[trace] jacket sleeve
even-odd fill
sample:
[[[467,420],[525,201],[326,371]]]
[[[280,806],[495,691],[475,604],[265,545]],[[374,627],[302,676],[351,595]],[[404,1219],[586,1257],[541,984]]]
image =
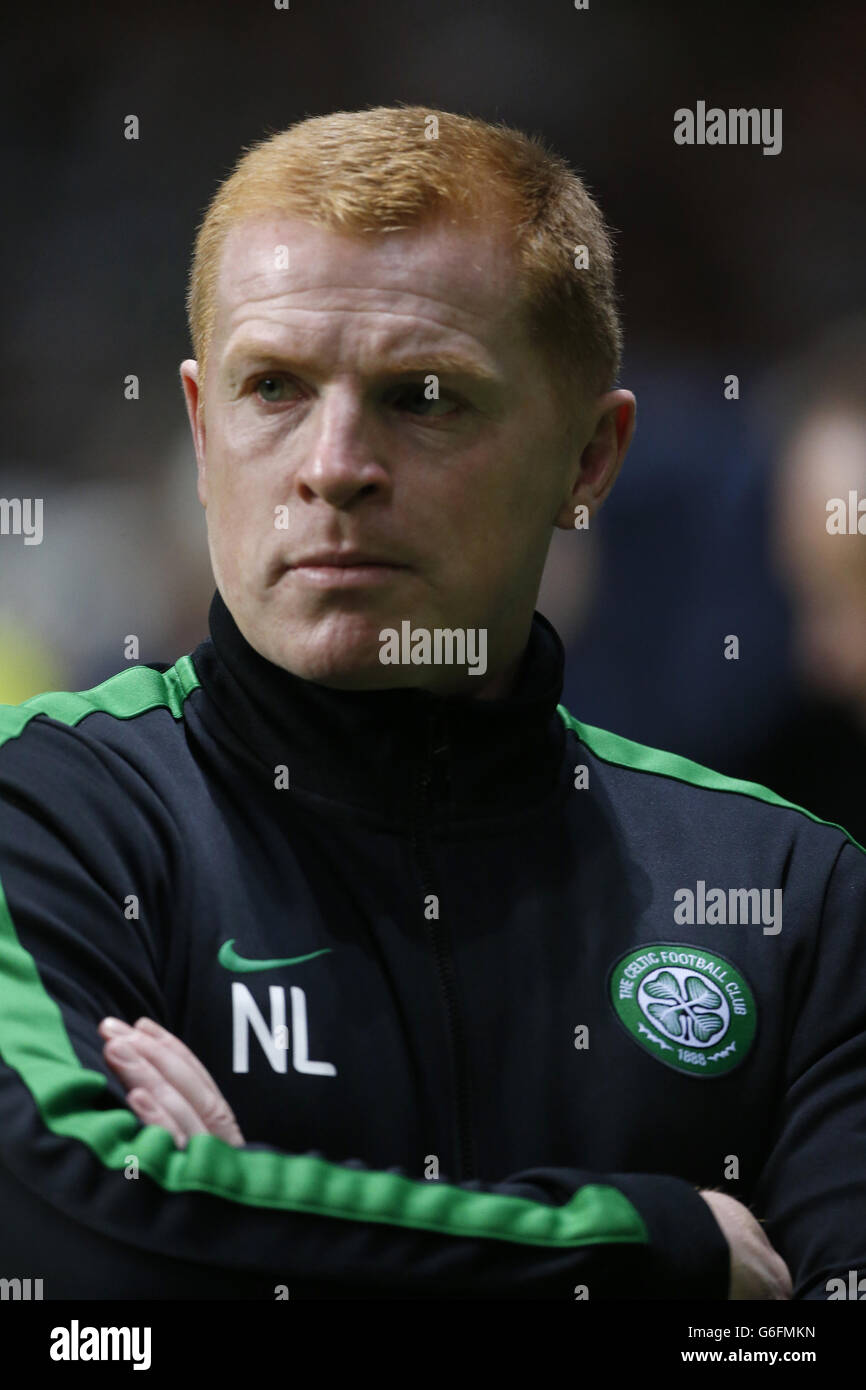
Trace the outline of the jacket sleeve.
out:
[[[142,922],[160,922],[170,884],[165,862],[170,829],[159,821],[165,813],[128,763],[61,725],[41,719],[27,730],[38,739],[44,776],[33,794],[33,760],[6,742],[0,753],[0,1274],[43,1279],[45,1298],[272,1298],[283,1287],[290,1297],[727,1298],[729,1247],[710,1209],[690,1183],[678,1177],[537,1168],[496,1183],[451,1184],[414,1179],[399,1170],[372,1171],[359,1160],[331,1161],[314,1152],[293,1154],[256,1144],[237,1150],[213,1136],[196,1136],[180,1151],[164,1128],[143,1125],[126,1105],[124,1090],[103,1059],[98,1023],[108,1014],[131,1019],[147,1013],[171,1029],[171,1010],[161,985],[161,968],[171,941]],[[128,895],[141,896],[140,921],[123,916]]]
[[[808,949],[799,965],[802,989],[792,989],[785,1097],[772,1150],[750,1204],[764,1222],[767,1236],[789,1266],[796,1299],[825,1300],[840,1286],[827,1283],[842,1280],[849,1298],[850,1280],[866,1276],[866,852],[850,841],[844,842],[828,880],[818,929],[808,937]]]

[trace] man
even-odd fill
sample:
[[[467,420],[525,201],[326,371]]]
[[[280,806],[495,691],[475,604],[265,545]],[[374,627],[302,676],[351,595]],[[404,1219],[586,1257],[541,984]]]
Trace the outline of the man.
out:
[[[85,694],[50,694],[5,711],[0,752],[3,1001],[0,1130],[4,1267],[45,1265],[45,1296],[275,1297],[825,1298],[827,1278],[866,1267],[866,1234],[857,1219],[866,1189],[866,998],[853,986],[866,946],[864,855],[844,834],[762,790],[579,724],[560,706],[563,647],[533,606],[553,527],[583,530],[613,484],[633,433],[634,397],[614,386],[620,349],[607,232],[587,191],[564,163],[519,133],[441,112],[385,108],[308,120],[248,151],[210,206],[198,237],[188,304],[196,356],[181,367],[216,582],[209,639],[169,668],[132,668]]]
[[[772,537],[777,567],[791,602],[794,653],[800,682],[800,700],[744,765],[749,775],[832,821],[840,823],[861,843],[866,843],[866,807],[862,791],[866,777],[866,392],[866,321],[859,317],[831,326],[793,362],[779,368],[764,398],[784,427],[779,440],[771,494]]]

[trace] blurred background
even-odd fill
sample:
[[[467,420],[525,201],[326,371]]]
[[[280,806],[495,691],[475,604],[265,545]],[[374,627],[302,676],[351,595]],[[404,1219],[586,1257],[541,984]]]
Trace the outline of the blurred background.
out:
[[[638,395],[638,430],[618,485],[590,532],[556,533],[539,604],[568,645],[565,703],[578,718],[770,787],[866,840],[866,535],[827,535],[827,500],[866,493],[866,113],[863,87],[866,11],[861,3],[703,6],[628,0],[576,9],[572,0],[368,0],[290,0],[290,6],[151,1],[146,7],[44,5],[7,21],[2,88],[5,113],[0,498],[43,498],[43,543],[0,534],[0,701],[14,703],[46,688],[87,688],[125,666],[127,635],[140,638],[140,661],[171,662],[205,637],[212,582],[177,366],[190,353],[183,304],[193,239],[205,206],[243,147],[307,115],[403,101],[504,121],[540,135],[583,175],[615,233],[627,353],[620,381]],[[674,110],[696,106],[782,108],[782,148],[675,145]],[[124,399],[126,374],[140,377],[140,400]],[[123,138],[127,115],[139,117],[140,139]],[[725,380],[734,374],[739,396],[726,399]]]

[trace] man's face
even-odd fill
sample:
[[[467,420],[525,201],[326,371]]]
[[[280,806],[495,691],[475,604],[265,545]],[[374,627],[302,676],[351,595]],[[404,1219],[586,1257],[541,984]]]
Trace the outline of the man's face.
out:
[[[200,498],[207,510],[209,545],[217,585],[242,634],[261,655],[298,675],[330,685],[360,688],[410,685],[481,692],[464,667],[382,665],[380,632],[386,628],[486,628],[488,677],[517,660],[525,640],[553,525],[572,526],[574,505],[589,498],[574,490],[583,448],[596,429],[591,409],[576,443],[557,410],[544,358],[528,340],[514,289],[514,266],[502,235],[439,223],[382,235],[343,236],[279,214],[234,227],[225,244],[203,410],[198,413],[197,364],[184,362],[181,373],[196,444]],[[612,482],[596,459],[586,484],[597,498]],[[288,248],[288,267],[279,260],[279,247]],[[609,447],[601,450],[612,473]]]

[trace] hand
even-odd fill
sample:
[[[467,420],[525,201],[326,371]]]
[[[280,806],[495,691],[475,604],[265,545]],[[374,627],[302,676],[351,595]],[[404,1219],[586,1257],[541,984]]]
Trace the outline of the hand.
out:
[[[170,1132],[179,1148],[185,1148],[191,1135],[210,1133],[237,1147],[243,1146],[245,1141],[232,1111],[209,1073],[198,1059],[178,1038],[149,1018],[139,1018],[134,1028],[114,1018],[105,1018],[99,1026],[99,1034],[108,1040],[103,1049],[106,1060],[127,1088],[127,1102],[143,1123],[161,1125]]]
[[[728,1242],[730,1250],[731,1277],[728,1300],[766,1300],[777,1301],[790,1300],[793,1292],[791,1276],[785,1263],[772,1246],[759,1223],[746,1207],[728,1194],[712,1191],[701,1191],[699,1195],[708,1203]]]

